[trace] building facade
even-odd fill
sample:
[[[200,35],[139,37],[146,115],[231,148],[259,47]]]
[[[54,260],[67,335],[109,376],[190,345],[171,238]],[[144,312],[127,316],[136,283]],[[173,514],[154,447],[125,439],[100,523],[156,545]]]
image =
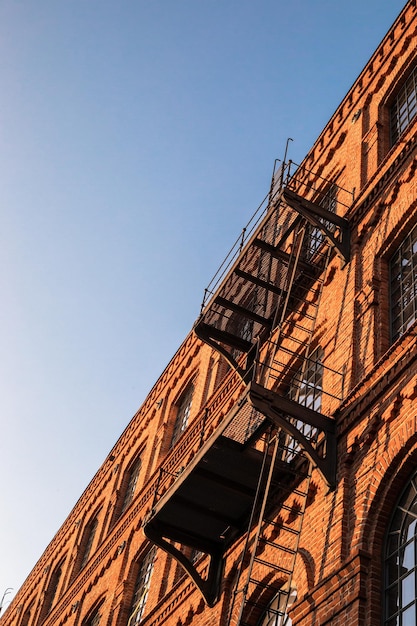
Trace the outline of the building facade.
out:
[[[131,626],[135,624],[181,626],[325,626],[414,626],[417,622],[417,148],[417,2],[409,1],[300,166],[285,160],[274,168],[270,192],[207,291],[198,320],[0,620],[0,626]]]

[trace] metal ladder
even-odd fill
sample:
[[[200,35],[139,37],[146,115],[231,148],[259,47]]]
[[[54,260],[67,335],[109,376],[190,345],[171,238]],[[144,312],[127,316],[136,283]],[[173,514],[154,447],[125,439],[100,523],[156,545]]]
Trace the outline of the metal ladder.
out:
[[[229,626],[254,626],[265,615],[270,625],[281,624],[286,612],[289,596],[292,591],[292,580],[304,516],[309,497],[312,465],[291,437],[281,429],[271,426],[264,438],[264,458],[245,542],[237,573],[229,617]],[[294,244],[287,272],[287,284],[284,298],[277,308],[279,318],[275,326],[274,339],[271,338],[267,363],[263,362],[258,373],[258,380],[266,387],[273,385],[288,366],[288,344],[296,343],[295,350],[303,355],[303,363],[298,381],[301,386],[312,348],[312,342],[323,285],[325,281],[331,251],[329,245],[323,242],[321,254],[320,275],[302,285],[294,281],[298,263],[305,259],[306,241],[312,232],[304,220],[294,234]],[[309,435],[310,442],[315,443],[318,434],[313,429]],[[292,334],[295,329],[298,339]]]
[[[265,437],[264,462],[259,478],[258,491],[254,504],[250,524],[254,526],[254,531],[248,530],[236,580],[229,620],[229,626],[252,626],[258,623],[261,616],[275,617],[278,625],[278,618],[285,615],[299,543],[304,515],[308,500],[312,468],[311,463],[303,459],[286,470],[284,482],[277,479],[277,469],[285,463],[286,456],[291,453],[286,437],[275,429],[271,428]],[[280,501],[274,503],[274,494],[278,495]],[[274,508],[279,509],[279,514],[276,518]],[[270,602],[275,599],[273,607]]]

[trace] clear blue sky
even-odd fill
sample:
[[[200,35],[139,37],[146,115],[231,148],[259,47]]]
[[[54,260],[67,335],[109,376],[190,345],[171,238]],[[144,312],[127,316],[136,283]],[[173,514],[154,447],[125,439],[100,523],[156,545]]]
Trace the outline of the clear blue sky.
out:
[[[349,0],[134,0],[2,0],[0,7],[0,287],[0,399],[1,434],[0,597],[7,587],[18,589],[193,324],[207,283],[239,232],[268,190],[274,159],[282,157],[286,139],[292,136],[291,159],[301,160],[404,5],[404,0]]]

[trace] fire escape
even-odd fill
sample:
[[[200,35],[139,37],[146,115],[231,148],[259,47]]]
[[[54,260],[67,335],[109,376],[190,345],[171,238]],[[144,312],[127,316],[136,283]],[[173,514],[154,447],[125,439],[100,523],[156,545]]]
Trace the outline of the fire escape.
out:
[[[197,336],[223,355],[240,380],[235,404],[208,437],[203,437],[200,449],[188,465],[175,473],[169,488],[156,493],[153,507],[143,526],[147,537],[175,557],[194,580],[210,607],[219,599],[226,555],[230,548],[240,542],[241,550],[228,623],[234,626],[254,625],[267,610],[274,616],[283,616],[288,598],[305,508],[309,503],[311,470],[316,467],[330,490],[335,487],[336,458],[335,425],[333,419],[322,411],[325,395],[331,408],[342,398],[342,374],[325,367],[320,353],[317,315],[329,263],[336,254],[343,265],[349,262],[349,225],[341,215],[352,200],[348,192],[289,162],[274,172],[270,191],[206,291],[201,312],[194,329]],[[209,556],[209,565],[202,570],[194,556],[202,553]]]

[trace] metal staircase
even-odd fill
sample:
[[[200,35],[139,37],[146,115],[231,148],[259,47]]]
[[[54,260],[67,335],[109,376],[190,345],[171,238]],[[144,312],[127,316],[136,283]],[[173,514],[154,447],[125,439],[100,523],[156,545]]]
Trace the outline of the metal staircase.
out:
[[[234,591],[229,620],[230,626],[252,626],[265,616],[274,624],[279,624],[284,618],[291,589],[292,579],[309,491],[313,464],[304,456],[299,444],[283,429],[270,426],[264,444],[265,459],[270,458],[270,463],[262,466],[259,479],[259,487],[254,502]],[[259,360],[258,371],[253,374],[265,388],[274,387],[291,369],[287,356],[303,352],[303,364],[299,371],[291,371],[290,393],[297,402],[310,405],[320,404],[320,391],[314,381],[309,389],[307,375],[310,365],[314,333],[321,296],[331,252],[331,247],[320,239],[319,232],[312,240],[312,231],[307,222],[300,220],[294,230],[292,250],[287,266],[284,286],[276,311],[280,314],[266,343],[265,356]],[[322,271],[314,280],[294,281],[299,263],[309,257]],[[318,430],[292,417],[292,424],[305,435],[310,445],[316,444]],[[276,467],[283,464],[292,464],[291,471],[286,466],[285,479],[273,479],[278,474]],[[291,309],[291,322],[287,321]]]
[[[328,183],[320,194],[313,188],[318,184],[316,179],[313,184],[309,182],[309,173],[297,171],[293,176],[280,174],[278,178],[274,175],[271,193],[266,197],[232,249],[205,292],[200,316],[195,325],[195,332],[204,341],[210,344],[224,356],[244,380],[254,379],[252,369],[256,348],[264,343],[293,311],[299,319],[293,316],[290,321],[296,330],[300,329],[302,316],[316,315],[310,311],[315,301],[316,280],[322,275],[329,248],[346,263],[349,258],[349,227],[347,221],[321,204],[328,205],[327,199],[329,193],[341,195],[347,193]],[[315,203],[301,195],[300,191],[317,197]],[[292,163],[284,169],[290,173]],[[290,326],[288,333],[295,335]]]
[[[156,502],[144,525],[145,534],[179,561],[193,579],[210,607],[219,599],[224,562],[228,551],[238,540],[244,543],[229,621],[230,626],[254,626],[267,611],[277,618],[284,615],[306,506],[308,501],[312,468],[318,469],[330,489],[335,487],[335,424],[329,414],[341,398],[342,375],[325,366],[320,351],[320,329],[317,319],[322,291],[329,262],[337,255],[343,265],[349,261],[349,224],[340,214],[350,203],[349,193],[307,170],[295,167],[291,162],[273,173],[271,190],[238,240],[206,291],[200,315],[194,328],[196,334],[225,357],[242,382],[235,403],[209,438],[201,437],[201,449]],[[204,574],[174,546],[175,541],[209,555],[209,565]]]

